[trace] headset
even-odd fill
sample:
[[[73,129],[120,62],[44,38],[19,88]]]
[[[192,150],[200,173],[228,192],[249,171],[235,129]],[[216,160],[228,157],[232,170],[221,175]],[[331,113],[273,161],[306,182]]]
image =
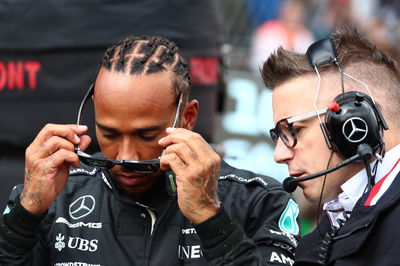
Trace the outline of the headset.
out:
[[[338,152],[345,158],[349,158],[357,154],[358,146],[364,143],[370,145],[374,153],[381,149],[384,149],[383,134],[383,130],[387,130],[388,127],[366,84],[351,76],[344,72],[341,68],[335,53],[333,44],[331,38],[325,38],[314,43],[307,49],[306,56],[311,65],[316,71],[319,78],[318,67],[324,64],[331,63],[337,66],[341,76],[342,88],[342,93],[335,97],[328,107],[325,117],[325,124],[321,126],[328,147]],[[344,92],[344,76],[351,78],[365,87],[367,94],[359,91],[354,91]]]
[[[369,183],[373,182],[369,162],[374,154],[378,159],[382,157],[377,153],[384,153],[385,147],[383,140],[383,130],[387,130],[388,127],[380,110],[374,100],[367,85],[363,82],[351,76],[343,71],[340,66],[336,56],[331,38],[327,38],[318,41],[309,46],[306,52],[306,56],[310,64],[316,71],[318,78],[318,86],[314,101],[314,108],[320,122],[320,126],[328,148],[337,152],[345,158],[344,161],[330,168],[312,175],[300,178],[288,177],[283,182],[284,189],[288,192],[293,192],[296,188],[299,182],[310,180],[334,171],[356,161],[363,161],[368,171]],[[321,79],[318,69],[319,66],[330,63],[333,64],[338,68],[341,78],[342,93],[336,96],[327,108],[324,124],[322,121],[318,112],[316,104],[320,87]],[[351,91],[345,92],[344,87],[344,78],[345,76],[363,85],[366,90],[367,94],[359,91]]]

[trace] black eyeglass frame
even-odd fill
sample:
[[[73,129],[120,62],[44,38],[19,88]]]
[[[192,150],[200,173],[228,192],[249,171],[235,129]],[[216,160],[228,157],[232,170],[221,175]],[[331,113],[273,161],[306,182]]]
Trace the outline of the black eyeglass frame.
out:
[[[299,115],[292,117],[285,118],[280,120],[276,123],[275,127],[269,130],[269,134],[275,145],[277,144],[279,137],[282,141],[288,148],[292,148],[296,146],[297,142],[296,133],[293,127],[293,123],[301,121],[317,116],[324,114],[325,114],[328,108],[324,107],[316,111],[309,112],[305,114]],[[290,144],[289,140],[286,135],[285,135],[281,129],[282,128],[282,124],[286,124],[293,140],[293,144]]]
[[[93,156],[86,153],[80,150],[78,146],[75,149],[75,151],[82,162],[88,165],[100,168],[106,169],[110,169],[116,165],[120,165],[129,171],[140,173],[154,173],[159,171],[160,167],[160,159],[142,160],[119,160],[108,158],[102,158]],[[76,124],[79,125],[82,117],[82,113],[87,102],[89,98],[93,95],[94,91],[94,84],[91,84],[84,97],[80,105]],[[179,113],[182,101],[183,95],[184,94],[180,93],[177,107],[174,120],[172,127],[175,128],[178,121]]]

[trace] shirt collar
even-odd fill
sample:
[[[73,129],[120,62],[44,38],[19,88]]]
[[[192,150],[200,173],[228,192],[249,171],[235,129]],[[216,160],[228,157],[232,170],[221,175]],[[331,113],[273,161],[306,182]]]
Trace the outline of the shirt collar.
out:
[[[343,184],[340,186],[343,192],[339,194],[337,199],[331,201],[324,204],[324,210],[328,210],[337,209],[341,208],[347,211],[351,211],[357,202],[361,197],[365,191],[366,187],[368,183],[367,176],[365,168],[359,172]],[[387,151],[381,163],[379,163],[376,171],[375,182],[376,183],[388,173],[400,157],[400,143],[393,148]],[[370,163],[372,169],[377,160]]]

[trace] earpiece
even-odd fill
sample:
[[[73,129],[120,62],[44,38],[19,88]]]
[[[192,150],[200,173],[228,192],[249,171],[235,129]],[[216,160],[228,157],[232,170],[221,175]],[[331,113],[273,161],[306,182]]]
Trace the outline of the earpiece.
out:
[[[370,97],[366,94],[356,91],[350,91],[338,95],[328,107],[325,119],[325,124],[327,128],[329,136],[335,147],[345,158],[349,158],[357,153],[357,149],[359,145],[364,143],[369,144],[373,151],[377,151],[379,147],[382,147],[382,135],[383,129],[381,125],[379,115],[376,110],[377,108]]]

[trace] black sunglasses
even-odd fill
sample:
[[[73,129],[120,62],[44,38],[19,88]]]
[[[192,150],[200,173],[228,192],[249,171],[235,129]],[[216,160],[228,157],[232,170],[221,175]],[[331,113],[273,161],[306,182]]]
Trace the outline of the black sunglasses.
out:
[[[101,168],[108,169],[112,168],[116,165],[120,165],[129,171],[140,173],[154,173],[160,170],[160,159],[144,160],[140,161],[132,160],[117,160],[109,158],[105,158],[97,157],[90,155],[80,150],[78,146],[74,149],[80,160],[84,163],[91,166]],[[80,125],[83,110],[89,98],[93,95],[94,91],[94,84],[91,84],[82,101],[79,108],[77,120],[77,125]],[[172,127],[175,128],[178,120],[180,107],[182,100],[182,92],[179,96],[178,103],[174,120]]]

